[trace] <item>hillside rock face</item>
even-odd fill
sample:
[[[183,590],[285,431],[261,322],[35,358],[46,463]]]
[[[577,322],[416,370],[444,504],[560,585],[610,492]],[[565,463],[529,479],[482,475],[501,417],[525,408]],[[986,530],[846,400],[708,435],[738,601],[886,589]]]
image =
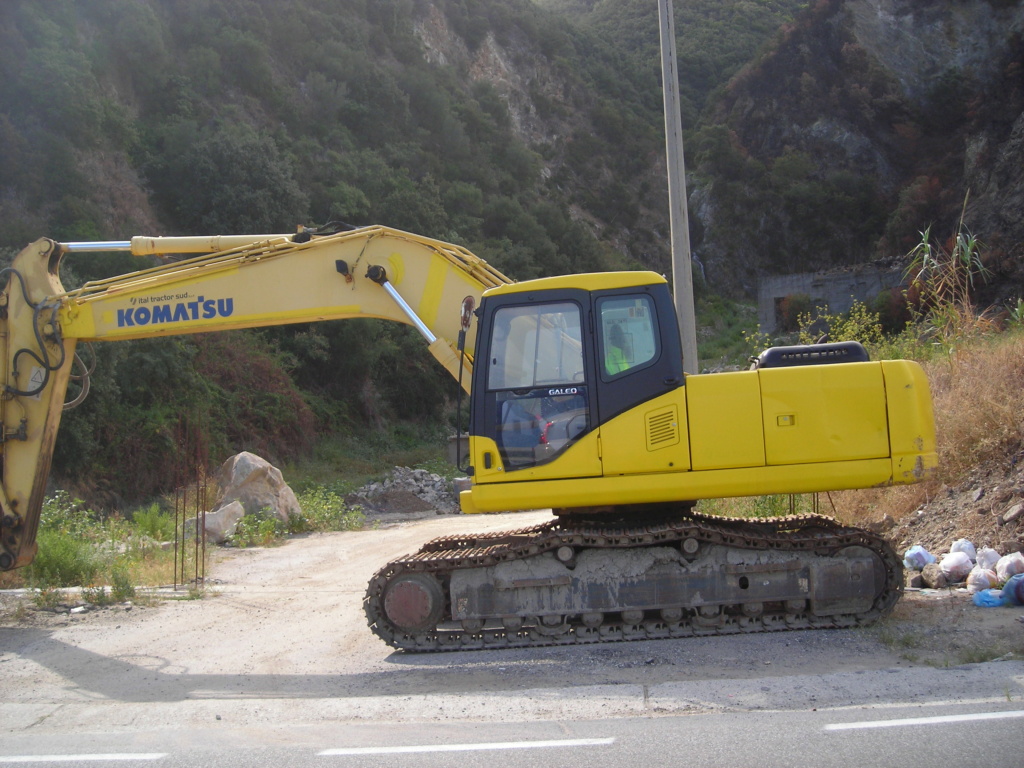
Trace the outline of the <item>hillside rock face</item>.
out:
[[[1020,214],[1024,207],[1024,6],[1017,2],[994,2],[987,0],[924,3],[907,0],[855,0],[847,4],[853,32],[859,44],[896,77],[907,100],[926,110],[938,89],[949,83],[967,91],[969,112],[962,134],[949,137],[956,150],[963,153],[962,189],[969,195],[965,219],[972,230],[996,251],[990,255],[993,268],[1017,287],[1021,282],[1024,257],[1024,223]]]
[[[451,28],[443,11],[435,4],[428,4],[423,15],[414,20],[414,30],[424,49],[424,58],[429,64],[454,66],[472,82],[485,82],[491,85],[507,105],[514,130],[518,137],[530,145],[548,143],[570,130],[569,123],[552,116],[540,117],[535,100],[536,96],[564,103],[569,100],[567,80],[556,72],[550,60],[539,51],[535,42],[527,39],[517,30],[508,30],[510,41],[505,45],[499,44],[493,32],[488,32],[475,51]]]
[[[854,37],[861,46],[898,80],[905,95],[913,101],[925,102],[937,81],[949,72],[968,73],[982,83],[992,83],[1001,79],[1000,64],[1012,51],[1012,35],[1020,33],[1023,12],[1018,3],[975,0],[948,2],[922,2],[918,0],[851,0],[845,4]]]
[[[735,154],[745,159],[744,173],[701,179],[697,216],[719,214],[741,195],[754,219],[726,232],[712,220],[701,221],[707,234],[698,247],[715,283],[749,292],[750,284],[737,285],[737,274],[807,271],[901,255],[919,241],[919,232],[932,224],[934,236],[942,241],[954,231],[966,198],[965,226],[985,243],[985,256],[1000,288],[991,292],[990,301],[1019,294],[1024,256],[1024,124],[1024,4],[996,0],[824,0],[784,31],[774,50],[736,77],[717,106],[717,120],[729,128]],[[829,227],[818,234],[798,221],[825,194],[833,201],[821,211]],[[881,203],[875,207],[861,205],[874,199]]]
[[[574,221],[627,258],[633,258],[648,269],[665,270],[670,264],[666,167],[659,137],[652,145],[658,151],[641,151],[618,142],[614,148],[617,160],[610,165],[602,150],[594,150],[595,136],[608,140],[609,125],[595,125],[602,118],[612,125],[611,133],[655,135],[650,125],[637,126],[636,105],[617,103],[613,94],[597,91],[559,56],[558,43],[532,35],[517,26],[479,31],[480,39],[472,44],[460,34],[441,3],[422,3],[414,16],[413,27],[427,65],[452,67],[469,86],[488,85],[505,106],[514,136],[531,150],[532,159],[539,164],[538,184],[555,186],[575,198],[567,211]],[[595,210],[592,188],[616,189],[615,202]],[[614,83],[613,91],[631,87],[626,80]],[[600,102],[608,99],[616,106],[602,110]],[[655,128],[662,130],[659,112]]]

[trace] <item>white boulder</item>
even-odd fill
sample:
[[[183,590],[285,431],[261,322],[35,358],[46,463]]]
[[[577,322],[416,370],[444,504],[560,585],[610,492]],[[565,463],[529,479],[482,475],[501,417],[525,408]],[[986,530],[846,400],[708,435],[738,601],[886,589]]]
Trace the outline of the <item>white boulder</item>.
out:
[[[220,497],[211,514],[216,514],[233,502],[237,502],[244,508],[244,514],[250,515],[261,513],[272,515],[286,524],[292,515],[301,514],[301,509],[294,493],[284,480],[281,471],[263,459],[249,452],[243,452],[229,458],[215,473],[214,478],[220,489]]]
[[[236,500],[220,507],[216,511],[206,512],[203,524],[206,542],[219,545],[226,543],[234,533],[238,523],[246,513],[241,503]],[[194,540],[197,523],[196,517],[189,517],[184,524],[185,541]]]

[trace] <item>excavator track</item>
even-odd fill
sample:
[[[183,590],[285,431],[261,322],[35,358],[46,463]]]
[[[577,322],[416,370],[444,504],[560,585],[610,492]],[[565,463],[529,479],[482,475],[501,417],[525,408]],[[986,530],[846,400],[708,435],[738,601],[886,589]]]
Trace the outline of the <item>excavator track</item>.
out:
[[[765,519],[726,518],[690,512],[637,526],[612,527],[563,518],[528,528],[477,535],[440,537],[427,543],[418,552],[393,560],[371,578],[363,605],[371,630],[391,646],[408,652],[525,647],[868,625],[888,613],[903,592],[902,564],[884,538],[818,514]]]

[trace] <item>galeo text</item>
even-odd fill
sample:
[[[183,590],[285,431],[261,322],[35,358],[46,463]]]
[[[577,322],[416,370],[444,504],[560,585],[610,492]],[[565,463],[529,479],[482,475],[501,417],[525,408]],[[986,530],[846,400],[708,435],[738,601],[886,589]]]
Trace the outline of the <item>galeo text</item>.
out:
[[[576,387],[572,387],[568,388],[560,388],[552,389],[548,390],[548,396],[569,395],[574,395],[579,394],[580,390]]]

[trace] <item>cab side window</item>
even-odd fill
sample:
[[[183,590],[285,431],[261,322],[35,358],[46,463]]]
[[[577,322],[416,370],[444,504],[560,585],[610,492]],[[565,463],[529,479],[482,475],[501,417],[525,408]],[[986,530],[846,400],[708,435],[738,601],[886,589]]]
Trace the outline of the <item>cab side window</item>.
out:
[[[646,367],[653,363],[658,357],[658,332],[654,310],[650,297],[643,295],[610,297],[599,300],[597,306],[600,320],[601,374],[603,380],[610,381],[631,371]]]

